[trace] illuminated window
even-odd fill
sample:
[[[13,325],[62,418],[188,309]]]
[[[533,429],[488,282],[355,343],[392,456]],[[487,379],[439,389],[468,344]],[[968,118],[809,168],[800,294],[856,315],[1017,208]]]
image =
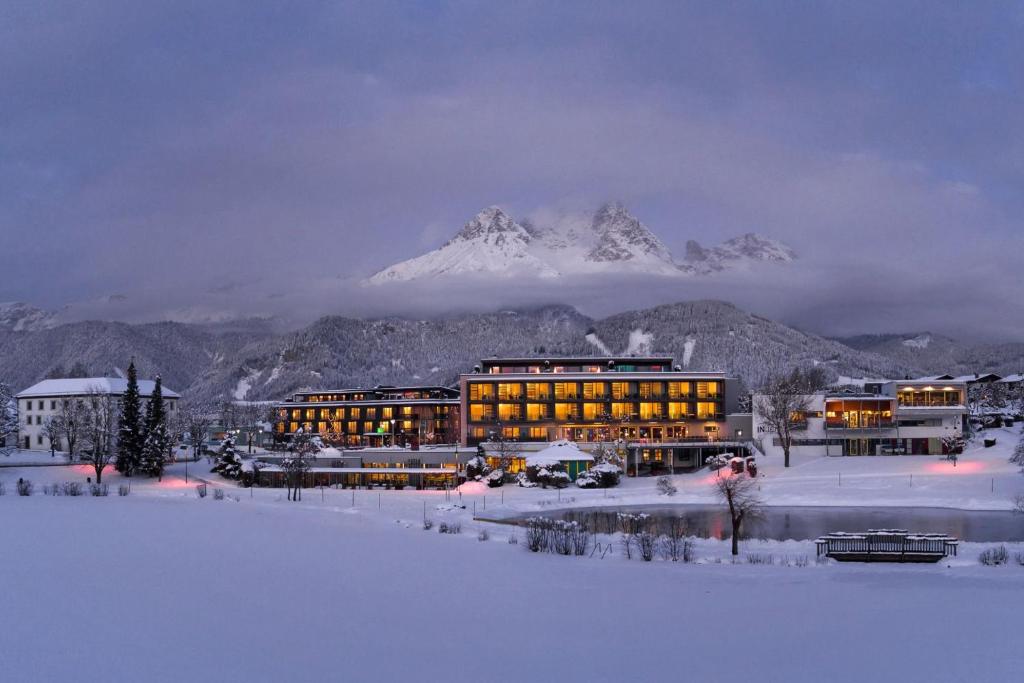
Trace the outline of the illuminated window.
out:
[[[611,411],[612,417],[620,419],[630,417],[632,413],[631,404],[623,402],[613,402],[611,405]]]
[[[471,383],[469,387],[470,391],[470,400],[493,400],[494,396],[494,388],[493,384],[487,383]]]
[[[537,421],[545,419],[548,417],[546,404],[528,403],[526,409],[527,420],[532,421]]]
[[[713,419],[716,413],[716,405],[712,402],[697,402],[697,419]]]
[[[412,414],[412,407],[410,406],[403,406],[401,410],[402,415],[405,416],[411,416]]]
[[[299,428],[299,423],[295,421],[294,421],[290,423],[289,427],[289,431],[292,433],[297,432]]]
[[[358,431],[358,423],[355,421],[348,421],[346,428],[346,432],[349,434],[356,434]]]
[[[626,382],[613,382],[611,386],[611,395],[613,399],[624,399],[629,393],[629,384]]]
[[[555,405],[555,418],[560,421],[575,420],[578,416],[577,404],[569,403],[559,403]]]
[[[654,402],[641,402],[639,405],[640,420],[651,420],[661,418],[662,414],[662,404]]]
[[[604,382],[583,382],[583,399],[601,399],[606,397],[607,393],[607,384]]]
[[[350,415],[348,416],[352,419],[357,419],[357,420],[361,418],[361,408],[357,407],[349,408]]]
[[[363,431],[366,433],[370,433],[374,432],[373,422],[367,421],[363,423]]]
[[[646,399],[657,398],[663,395],[664,389],[663,383],[659,382],[641,382],[638,387],[639,389],[639,397],[642,399]]]
[[[315,419],[315,410],[313,409],[306,409],[305,414],[305,416],[304,416],[306,420],[311,420]]]
[[[520,407],[518,404],[504,403],[498,403],[498,419],[502,421],[511,421],[521,419]]]
[[[405,431],[409,431],[413,430],[413,421],[409,420],[404,420],[401,424],[401,428]]]
[[[595,421],[599,419],[601,412],[602,404],[596,403],[583,403],[583,419],[587,421]]]
[[[689,382],[680,382],[674,381],[668,383],[668,395],[670,399],[682,398],[688,396],[692,390]]]
[[[547,429],[542,427],[531,427],[529,430],[528,435],[531,440],[547,440]]]
[[[502,431],[503,437],[507,439],[518,439],[520,436],[520,428],[516,427],[505,427]]]
[[[377,409],[374,407],[368,407],[365,411],[365,418],[369,420],[375,420],[377,415]]]
[[[498,400],[518,400],[522,398],[522,394],[523,392],[521,383],[498,383]]]
[[[542,382],[531,382],[526,384],[526,395],[528,400],[549,400],[551,396],[551,387],[550,383]]]
[[[683,402],[668,402],[668,417],[673,420],[684,419],[688,413],[688,404]]]
[[[326,421],[318,421],[316,424],[316,432],[322,434],[326,432]]]
[[[382,408],[382,412],[381,417],[384,419],[391,419],[393,416],[393,407],[387,406]]]
[[[697,382],[697,398],[716,398],[719,394],[719,383],[714,381],[710,381],[706,382]]]
[[[554,391],[556,400],[574,400],[578,398],[578,387],[577,383],[563,382],[559,382],[554,384]]]

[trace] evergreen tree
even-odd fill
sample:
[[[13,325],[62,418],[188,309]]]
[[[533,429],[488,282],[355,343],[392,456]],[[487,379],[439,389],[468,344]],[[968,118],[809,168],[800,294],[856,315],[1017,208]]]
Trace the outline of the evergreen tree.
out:
[[[217,473],[226,478],[233,479],[239,479],[242,471],[242,459],[235,449],[235,444],[234,437],[229,433],[222,442],[217,463],[212,467],[211,472]]]
[[[145,431],[139,463],[139,469],[147,475],[161,477],[165,464],[170,442],[165,406],[162,397],[162,380],[158,374],[155,381],[154,389],[146,408],[145,425]]]
[[[140,401],[136,370],[133,360],[128,367],[127,388],[122,398],[118,430],[118,440],[116,470],[126,476],[131,476],[139,465],[143,444],[143,425],[140,418]]]

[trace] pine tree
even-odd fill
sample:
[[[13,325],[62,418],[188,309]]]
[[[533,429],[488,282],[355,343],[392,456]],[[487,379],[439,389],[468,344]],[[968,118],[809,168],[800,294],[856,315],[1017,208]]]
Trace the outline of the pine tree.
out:
[[[217,473],[226,478],[233,479],[239,479],[242,471],[242,459],[236,451],[234,437],[229,433],[222,442],[219,451],[218,461],[211,470],[211,472]]]
[[[163,472],[170,441],[164,403],[162,397],[162,382],[161,377],[157,375],[153,392],[147,405],[145,420],[145,430],[139,464],[139,469],[147,475],[161,477]]]
[[[118,445],[116,465],[116,469],[125,476],[131,476],[138,466],[141,456],[143,444],[143,426],[140,420],[140,401],[136,370],[133,360],[128,367],[127,388],[122,398],[118,430]]]

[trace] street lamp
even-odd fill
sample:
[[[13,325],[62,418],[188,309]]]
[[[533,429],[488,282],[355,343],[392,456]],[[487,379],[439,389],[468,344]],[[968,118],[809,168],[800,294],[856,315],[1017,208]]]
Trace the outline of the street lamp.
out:
[[[394,447],[395,445],[395,427],[396,421],[395,417],[390,419],[391,431],[391,437],[392,435],[391,446]]]

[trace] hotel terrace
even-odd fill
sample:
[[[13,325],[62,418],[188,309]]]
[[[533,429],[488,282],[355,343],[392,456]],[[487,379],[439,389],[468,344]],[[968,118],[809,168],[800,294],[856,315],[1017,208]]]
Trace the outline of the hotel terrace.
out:
[[[459,395],[456,389],[438,386],[400,387],[379,386],[371,389],[365,389],[300,392],[276,406],[278,417],[274,432],[279,440],[286,440],[301,428],[306,432],[318,435],[328,444],[341,447],[406,446],[417,448],[421,444],[453,443],[459,433]]]
[[[743,428],[730,429],[726,415],[735,412],[738,402],[738,382],[722,373],[682,372],[669,357],[589,357],[585,358],[515,358],[483,360],[473,373],[459,376],[463,418],[460,441],[466,446],[484,444],[489,453],[500,439],[520,442],[522,451],[541,448],[554,441],[569,440],[587,448],[600,441],[620,440],[627,445],[631,473],[636,472],[697,468],[703,464],[704,457],[720,451],[730,439],[742,440]]]

